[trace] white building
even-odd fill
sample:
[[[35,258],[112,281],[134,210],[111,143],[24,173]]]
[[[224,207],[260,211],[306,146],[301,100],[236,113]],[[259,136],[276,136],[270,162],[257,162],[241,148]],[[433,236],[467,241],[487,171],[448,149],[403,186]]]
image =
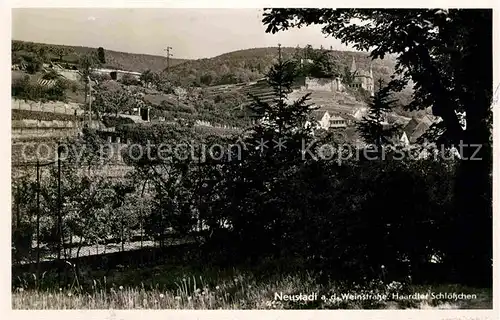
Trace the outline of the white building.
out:
[[[331,117],[328,111],[315,110],[311,112],[314,118],[317,122],[316,127],[316,129],[321,129],[328,130],[330,126],[330,121]]]
[[[329,129],[345,128],[347,127],[347,123],[345,119],[340,116],[336,115],[332,115],[329,120]]]

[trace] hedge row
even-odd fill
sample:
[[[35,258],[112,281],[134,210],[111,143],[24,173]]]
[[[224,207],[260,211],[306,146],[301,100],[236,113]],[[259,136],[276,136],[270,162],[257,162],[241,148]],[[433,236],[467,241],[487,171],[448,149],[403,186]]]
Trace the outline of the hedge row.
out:
[[[79,121],[83,121],[83,116],[78,116],[67,114],[56,113],[37,111],[24,110],[12,109],[12,115],[11,120],[19,120],[30,119],[46,121],[58,120],[59,121],[75,121],[75,119]]]

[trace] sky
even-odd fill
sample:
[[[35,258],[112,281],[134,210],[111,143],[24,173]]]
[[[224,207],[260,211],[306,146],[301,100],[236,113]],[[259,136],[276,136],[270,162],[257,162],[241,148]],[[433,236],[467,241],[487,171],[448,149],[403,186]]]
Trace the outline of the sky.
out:
[[[303,46],[310,44],[314,47],[331,47],[337,50],[353,50],[341,44],[339,40],[323,35],[320,28],[314,26],[280,32],[274,35],[265,33],[265,28],[261,21],[263,9],[213,9],[146,8],[142,9],[132,8],[123,9],[81,8],[76,9],[58,8],[24,8],[22,9],[12,9],[12,39],[18,40],[67,45],[98,47],[110,50],[158,55],[164,55],[166,46],[172,47],[173,57],[190,59],[207,58],[237,50],[259,47],[268,47],[275,46],[279,43],[285,47]]]

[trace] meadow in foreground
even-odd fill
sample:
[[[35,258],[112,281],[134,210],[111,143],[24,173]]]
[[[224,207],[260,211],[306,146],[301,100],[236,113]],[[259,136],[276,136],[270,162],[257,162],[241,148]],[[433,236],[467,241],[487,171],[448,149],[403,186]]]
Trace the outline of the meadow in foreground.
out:
[[[149,270],[129,270],[118,273],[110,278],[104,277],[90,281],[88,285],[72,285],[62,288],[29,289],[22,286],[12,289],[12,309],[19,309],[429,309],[487,309],[492,307],[492,291],[488,289],[479,289],[455,285],[421,286],[392,282],[373,281],[367,284],[361,285],[336,281],[318,281],[316,276],[304,273],[258,277],[251,273],[240,272],[234,269],[221,271],[212,270],[194,275],[181,275],[185,270],[181,271],[166,267],[159,266]],[[472,299],[456,299],[448,298],[434,299],[429,295],[433,293],[463,293],[477,295]],[[293,301],[277,298],[279,294],[288,295],[318,295],[311,301],[297,300]],[[422,296],[417,299],[394,299],[392,294],[409,295],[417,293]],[[345,294],[358,294],[357,298],[348,298]],[[386,295],[387,299],[365,298]],[[142,280],[147,273],[153,278]],[[428,293],[427,299],[421,297]]]

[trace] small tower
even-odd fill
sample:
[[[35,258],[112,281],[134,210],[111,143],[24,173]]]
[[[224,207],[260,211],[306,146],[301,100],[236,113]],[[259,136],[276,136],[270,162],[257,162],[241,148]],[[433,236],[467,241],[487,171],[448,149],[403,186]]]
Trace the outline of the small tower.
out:
[[[353,73],[356,71],[356,66],[355,59],[353,56],[352,61],[352,63],[350,72]]]
[[[369,90],[372,97],[375,95],[374,92],[374,81],[373,74],[372,65],[370,62],[369,77],[370,75],[369,81],[370,85]]]

